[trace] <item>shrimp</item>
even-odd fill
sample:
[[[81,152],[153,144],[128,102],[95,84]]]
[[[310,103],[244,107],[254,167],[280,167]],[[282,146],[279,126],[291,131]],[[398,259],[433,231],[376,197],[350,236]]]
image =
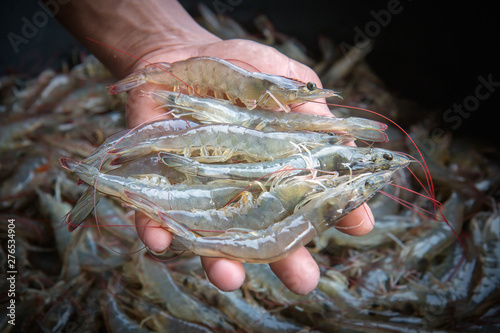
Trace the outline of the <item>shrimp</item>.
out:
[[[247,182],[215,181],[202,185],[191,185],[187,186],[182,184],[171,185],[166,178],[159,176],[142,179],[131,177],[123,177],[101,173],[97,168],[84,163],[75,161],[68,158],[61,158],[60,160],[62,167],[76,174],[85,182],[103,194],[118,197],[125,203],[129,203],[128,198],[125,194],[126,191],[142,196],[163,207],[169,207],[173,209],[189,210],[196,206],[199,209],[207,209],[220,208],[240,193],[247,184]]]
[[[365,148],[337,145],[323,146],[304,153],[271,161],[252,163],[226,164],[204,164],[185,157],[167,153],[158,153],[165,164],[191,176],[236,179],[246,180],[265,179],[280,171],[289,171],[291,176],[301,175],[316,170],[329,172],[334,171],[344,174],[354,172],[372,171],[403,167],[412,162],[404,155],[379,148]]]
[[[447,219],[451,225],[441,222],[436,224],[424,234],[405,247],[400,254],[400,260],[404,262],[408,270],[412,269],[425,270],[429,264],[431,264],[433,259],[440,254],[455,241],[454,232],[460,235],[463,225],[464,219],[463,219],[465,207],[464,199],[454,191],[444,206],[443,215],[448,217]]]
[[[120,176],[125,177],[130,176],[141,179],[149,177],[150,179],[154,177],[154,175],[161,175],[167,179],[171,183],[179,183],[185,180],[185,175],[167,166],[155,155],[148,155],[131,162],[125,163],[119,167],[111,170],[106,173],[109,175]],[[86,218],[94,209],[94,206],[100,201],[102,193],[94,191],[94,187],[88,187],[85,191],[79,198],[72,210],[62,219],[68,226],[68,231],[71,232],[75,230]]]
[[[468,317],[472,315],[478,315],[484,311],[490,304],[498,304],[499,294],[499,287],[500,283],[498,278],[500,273],[500,217],[498,204],[494,202],[493,210],[485,220],[481,221],[481,217],[487,217],[482,214],[477,217],[474,222],[474,227],[478,228],[475,233],[479,233],[476,246],[479,248],[479,256],[481,277],[479,282],[470,292],[468,299],[466,312]]]
[[[116,157],[111,164],[120,164],[152,152],[166,152],[182,154],[186,157],[194,156],[197,161],[212,163],[226,161],[231,158],[238,158],[245,161],[263,161],[288,156],[299,151],[298,143],[307,148],[315,148],[325,144],[341,144],[351,141],[351,137],[340,135],[330,135],[325,133],[303,132],[263,132],[229,124],[215,124],[213,125],[205,125],[176,132],[170,132],[166,133],[158,131],[143,139],[135,142],[135,144],[113,149],[107,153]]]
[[[172,272],[172,278],[177,280],[188,286],[193,293],[200,298],[208,301],[211,306],[218,309],[229,317],[238,327],[243,328],[245,332],[264,332],[268,333],[275,332],[299,332],[303,327],[294,321],[283,317],[277,314],[273,314],[265,308],[260,305],[253,303],[247,301],[244,296],[241,290],[226,292],[221,291],[207,280],[189,275],[184,275]]]
[[[147,139],[156,133],[166,133],[175,132],[199,125],[197,123],[176,119],[168,119],[144,124],[132,130],[125,129],[114,134],[109,137],[87,158],[83,160],[83,162],[92,166],[96,167],[100,166],[104,158],[110,149],[119,147],[132,145],[138,141]]]
[[[336,299],[330,297],[318,289],[305,295],[298,295],[286,288],[281,280],[276,276],[268,265],[264,265],[244,264],[247,280],[247,284],[250,290],[257,292],[267,300],[273,303],[292,307],[295,306],[300,307],[305,313],[312,314],[323,313],[325,310],[330,311],[340,311]]]
[[[175,221],[170,219],[166,210],[160,206],[154,205],[147,206],[140,202],[131,201],[153,219],[163,224],[164,227],[173,233],[174,237],[170,249],[180,251],[188,250],[197,255],[208,257],[222,257],[249,263],[269,263],[282,259],[309,242],[316,236],[329,228],[334,226],[338,220],[368,200],[380,189],[390,181],[393,171],[382,171],[372,174],[364,174],[334,188],[327,190],[304,205],[295,213],[281,221],[276,223],[265,229],[256,230],[232,229],[219,236],[199,237]]]
[[[319,98],[326,98],[339,95],[334,91],[317,87],[314,82],[304,83],[296,80],[276,75],[257,72],[250,72],[225,60],[212,57],[195,57],[172,63],[156,63],[148,65],[143,69],[128,76],[111,87],[110,93],[115,94],[129,90],[148,82],[167,85],[172,87],[174,91],[180,91],[183,86],[188,85],[190,91],[194,90],[198,95],[206,96],[212,91],[216,99],[226,97],[232,102],[241,101],[248,109],[252,110],[258,107],[268,109],[279,109],[286,112],[290,111],[290,104],[298,103]]]
[[[294,112],[284,114],[262,109],[255,109],[250,112],[245,108],[234,105],[223,100],[185,95],[163,90],[149,91],[148,95],[164,107],[174,108],[171,113],[174,117],[191,117],[202,123],[229,123],[264,131],[275,130],[290,130],[327,131],[340,131],[348,133],[358,139],[376,142],[387,142],[389,137],[383,132],[387,128],[386,124],[376,121],[357,117],[341,118]]]
[[[131,318],[122,307],[117,297],[111,294],[108,294],[105,302],[101,302],[101,310],[106,327],[109,332],[127,332],[148,333],[152,331],[142,326],[142,324],[135,319]]]
[[[297,204],[298,205],[310,195],[314,195],[328,188],[345,182],[349,179],[349,175],[339,177],[335,175],[326,175],[312,179],[301,179],[304,177],[294,177],[286,178],[284,181],[272,186],[269,190],[261,193],[256,200],[240,203],[242,200],[236,205],[224,207],[220,209],[200,210],[198,209],[190,211],[180,210],[169,210],[168,214],[170,218],[182,224],[190,229],[195,229],[200,234],[209,234],[213,231],[224,231],[231,228],[240,228],[256,230],[269,227],[270,225],[283,219],[292,213]],[[138,198],[136,195],[135,200],[146,202],[145,198]],[[128,194],[130,197],[134,194]]]
[[[170,272],[165,263],[154,259],[141,253],[136,255],[135,260],[134,270],[138,279],[143,286],[142,291],[143,294],[155,299],[156,302],[161,304],[174,316],[180,319],[208,326],[215,329],[221,329],[227,332],[233,328],[229,323],[229,319],[222,313],[218,310],[205,304],[182,289],[178,287],[172,277]]]

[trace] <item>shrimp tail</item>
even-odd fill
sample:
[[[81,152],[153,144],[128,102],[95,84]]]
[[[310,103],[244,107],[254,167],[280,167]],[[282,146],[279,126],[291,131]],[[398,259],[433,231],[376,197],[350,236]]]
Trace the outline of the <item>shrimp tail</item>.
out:
[[[151,148],[151,144],[148,142],[143,142],[133,146],[129,146],[113,149],[108,152],[108,154],[113,155],[118,155],[111,161],[111,165],[119,165],[131,161],[152,151]]]
[[[185,245],[182,238],[174,237],[176,238],[173,238],[171,243],[170,244],[169,248],[171,251],[178,252],[189,251],[188,247]]]
[[[348,133],[357,138],[358,139],[376,142],[388,142],[388,136],[384,132],[387,128],[386,124],[378,121],[356,117],[352,117],[350,118],[346,118],[349,128]]]
[[[146,83],[146,80],[143,75],[141,75],[137,73],[132,73],[123,79],[119,81],[113,85],[109,87],[109,93],[114,95],[123,92],[125,92]]]
[[[76,167],[79,163],[79,161],[65,157],[61,157],[59,160],[60,163],[63,168],[73,173],[75,172],[75,169]]]
[[[74,173],[79,176],[81,180],[90,185],[93,186],[93,182],[96,180],[100,173],[98,169],[91,165],[68,158],[64,157],[60,157],[60,162],[62,167]]]
[[[380,130],[367,129],[363,129],[359,130],[353,129],[354,130],[349,130],[348,133],[358,139],[363,140],[375,142],[388,142],[389,140],[387,134]]]
[[[200,163],[191,159],[170,153],[160,152],[158,155],[162,160],[164,164],[177,170],[187,175],[192,176],[198,176],[198,166],[196,166]]]
[[[387,124],[374,120],[362,118],[354,117],[350,117],[349,120],[359,126],[370,127],[370,128],[377,129],[383,131],[387,129],[388,128]]]
[[[195,237],[186,227],[170,218],[163,210],[164,209],[147,199],[139,195],[129,191],[124,191],[124,194],[132,205],[146,210],[150,212],[154,212],[163,223],[163,227],[165,227],[171,232],[175,235],[183,238],[192,239]]]
[[[97,191],[95,194],[95,202],[94,199],[94,191],[93,187],[88,187],[87,189],[70,212],[64,216],[63,221],[67,224],[69,232],[71,232],[78,228],[78,227],[93,210],[94,208],[94,202],[96,205],[99,201],[101,196]]]

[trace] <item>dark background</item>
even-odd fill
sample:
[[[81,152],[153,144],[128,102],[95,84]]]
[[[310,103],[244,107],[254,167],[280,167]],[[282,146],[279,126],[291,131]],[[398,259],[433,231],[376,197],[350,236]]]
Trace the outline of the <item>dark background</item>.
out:
[[[402,0],[399,5],[404,9],[398,14],[392,15],[390,23],[376,36],[374,49],[367,57],[370,66],[383,80],[393,94],[416,101],[421,106],[443,112],[470,95],[473,95],[478,84],[478,76],[488,77],[491,73],[494,82],[500,82],[500,72],[496,70],[499,53],[498,20],[493,5],[481,2],[444,4],[444,3]],[[197,3],[202,2],[212,9],[221,4],[228,4],[231,8],[224,13],[240,22],[250,30],[254,30],[253,19],[260,13],[266,14],[277,30],[299,39],[307,48],[313,58],[320,56],[317,39],[319,35],[329,36],[337,43],[354,44],[356,26],[364,32],[366,23],[375,20],[370,11],[377,12],[387,8],[389,1],[318,1],[210,0],[206,1],[186,0],[181,2],[193,15],[197,16]],[[1,5],[0,74],[11,73],[20,73],[30,76],[36,75],[43,69],[48,67],[59,68],[63,58],[70,66],[78,62],[78,55],[83,49],[54,19],[50,20],[27,45],[21,44],[16,55],[6,36],[10,32],[20,34],[23,15],[30,20],[34,13],[40,10],[38,1],[4,1]],[[469,136],[499,142],[498,99],[500,87],[491,97],[481,103],[478,109],[454,132],[454,136]]]

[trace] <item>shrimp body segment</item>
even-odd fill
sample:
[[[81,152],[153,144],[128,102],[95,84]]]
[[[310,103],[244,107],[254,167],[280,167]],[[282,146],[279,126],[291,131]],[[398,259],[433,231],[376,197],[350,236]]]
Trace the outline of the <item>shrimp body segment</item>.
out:
[[[191,117],[202,123],[229,123],[266,131],[274,130],[279,131],[287,130],[292,131],[306,130],[311,131],[342,131],[358,139],[376,142],[388,142],[388,137],[384,132],[387,128],[386,124],[376,121],[357,117],[341,118],[296,112],[284,113],[278,113],[271,110],[259,109],[250,110],[231,104],[224,100],[185,95],[163,90],[150,91],[148,95],[164,107],[172,108],[171,114],[177,117]]]
[[[213,57],[194,57],[184,60],[171,63],[156,63],[148,65],[143,69],[131,74],[111,87],[110,93],[114,94],[130,90],[147,82],[169,86],[175,91],[180,91],[187,85],[190,91],[194,90],[199,96],[207,96],[211,91],[216,98],[226,98],[232,102],[240,101],[250,110],[257,108],[272,109],[279,109],[287,112],[291,111],[289,105],[319,98],[338,96],[334,91],[317,87],[313,82],[304,83],[296,80],[276,75],[256,72],[250,72],[225,60]]]
[[[219,236],[198,237],[192,232],[169,217],[167,211],[158,206],[141,207],[154,219],[162,223],[164,227],[174,234],[174,239],[171,245],[171,250],[187,250],[201,256],[214,257],[222,257],[245,262],[256,263],[268,263],[282,259],[309,242],[317,235],[334,226],[338,220],[368,200],[380,189],[390,181],[393,171],[383,171],[373,174],[363,174],[337,187],[326,190],[322,195],[316,196],[309,202],[302,206],[297,212],[281,221],[273,224],[267,228],[258,230],[230,230]]]

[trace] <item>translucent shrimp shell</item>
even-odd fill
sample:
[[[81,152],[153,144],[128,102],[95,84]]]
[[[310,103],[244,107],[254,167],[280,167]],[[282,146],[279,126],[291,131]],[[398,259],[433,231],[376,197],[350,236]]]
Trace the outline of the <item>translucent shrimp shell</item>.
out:
[[[213,57],[196,57],[172,63],[157,63],[147,66],[143,69],[128,76],[111,87],[110,93],[115,94],[132,89],[146,82],[150,82],[170,86],[176,92],[186,87],[191,94],[194,90],[198,96],[206,96],[211,92],[217,97],[226,98],[233,102],[238,100],[249,109],[253,109],[257,107],[268,109],[280,109],[287,112],[291,110],[288,105],[308,100],[338,96],[334,91],[317,87],[315,83],[311,82],[305,83],[292,79],[270,74],[255,72],[250,72],[227,61]]]

